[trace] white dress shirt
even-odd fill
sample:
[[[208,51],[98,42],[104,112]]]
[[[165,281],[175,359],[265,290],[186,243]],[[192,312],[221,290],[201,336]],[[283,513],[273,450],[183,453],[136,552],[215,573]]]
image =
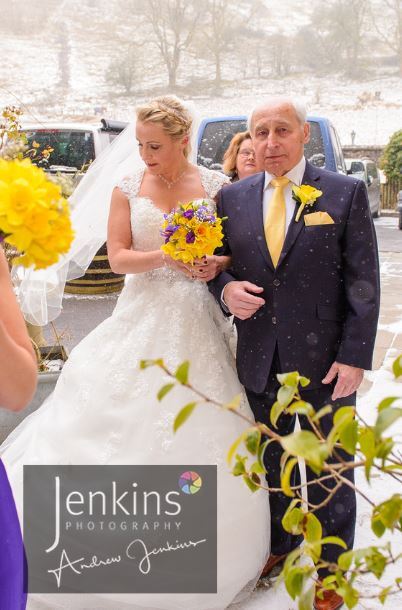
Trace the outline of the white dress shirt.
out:
[[[292,186],[295,185],[300,186],[305,172],[306,160],[304,156],[302,156],[301,160],[288,172],[284,176],[288,178],[290,182],[286,186],[284,190],[286,209],[286,221],[285,234],[286,234],[294,214],[296,203],[292,197]],[[263,218],[264,228],[267,215],[269,204],[271,200],[274,188],[270,183],[275,176],[266,172],[265,173],[263,196]],[[229,312],[223,297],[225,288],[221,292],[221,302],[226,312]]]
[[[300,186],[305,172],[306,162],[304,155],[297,165],[292,168],[289,172],[284,175],[290,181],[284,189],[285,202],[286,206],[286,223],[285,234],[286,234],[294,214],[296,203],[292,197],[292,186],[295,185]],[[265,226],[269,204],[273,194],[274,188],[270,183],[275,176],[265,171],[265,177],[263,195],[263,214],[264,228]]]

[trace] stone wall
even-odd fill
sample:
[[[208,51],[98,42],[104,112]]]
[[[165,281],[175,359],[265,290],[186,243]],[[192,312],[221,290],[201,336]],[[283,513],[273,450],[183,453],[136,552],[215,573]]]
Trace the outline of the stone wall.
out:
[[[365,146],[359,145],[347,145],[342,147],[343,153],[345,158],[368,158],[372,160],[378,164],[378,161],[382,154],[384,150],[385,146],[381,145],[370,146],[370,145]]]

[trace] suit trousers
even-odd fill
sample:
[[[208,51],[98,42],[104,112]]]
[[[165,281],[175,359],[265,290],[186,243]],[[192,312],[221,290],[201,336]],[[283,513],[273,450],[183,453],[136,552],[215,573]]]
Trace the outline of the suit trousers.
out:
[[[323,536],[338,536],[343,539],[349,550],[353,548],[356,518],[356,496],[354,490],[344,483],[328,503],[314,513],[320,521],[323,529]],[[277,349],[276,348],[266,389],[262,394],[256,394],[246,389],[248,400],[256,420],[267,425],[282,436],[288,435],[294,431],[296,416],[282,414],[278,420],[276,430],[271,424],[269,415],[271,406],[275,401],[280,386],[275,374],[287,371],[282,371]],[[288,533],[283,529],[281,521],[292,499],[279,492],[272,492],[270,496],[271,516],[271,554],[278,555],[288,553],[302,543],[302,536],[295,536]],[[301,399],[311,403],[317,411],[326,404],[332,405],[335,410],[342,406],[354,406],[356,402],[356,393],[333,402],[331,398],[335,382],[321,388],[301,391]],[[280,487],[280,460],[284,452],[278,442],[269,443],[263,460],[267,471],[267,480],[270,487],[275,488]],[[309,502],[316,505],[324,501],[329,493],[317,484],[307,486]],[[324,545],[322,549],[322,558],[330,562],[337,562],[338,557],[345,550],[338,545]],[[323,432],[326,437],[332,428],[333,414],[328,414],[320,420]],[[300,484],[300,474],[298,466],[293,469],[291,485]],[[307,430],[311,430],[306,416],[298,416],[301,428]],[[308,482],[313,481],[318,477],[306,466],[306,477]],[[344,461],[353,461],[354,457],[344,451],[338,451]],[[350,470],[344,475],[349,481],[354,482],[354,471]],[[331,489],[335,484],[330,480],[324,484]],[[335,458],[329,457],[328,463],[336,462]],[[319,574],[323,577],[329,573],[324,570]]]

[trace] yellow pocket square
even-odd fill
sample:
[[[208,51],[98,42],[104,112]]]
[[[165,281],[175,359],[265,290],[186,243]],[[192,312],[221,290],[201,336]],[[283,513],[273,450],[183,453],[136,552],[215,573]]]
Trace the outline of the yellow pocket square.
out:
[[[311,213],[304,216],[304,221],[306,226],[321,225],[330,224],[334,224],[334,220],[331,217],[327,212],[321,212],[317,212]]]

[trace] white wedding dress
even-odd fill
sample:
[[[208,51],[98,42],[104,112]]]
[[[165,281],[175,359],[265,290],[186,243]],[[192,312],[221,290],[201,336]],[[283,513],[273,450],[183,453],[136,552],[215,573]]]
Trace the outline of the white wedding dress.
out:
[[[168,267],[129,276],[112,314],[73,349],[53,393],[38,410],[15,430],[0,449],[0,454],[8,472],[20,516],[22,512],[22,465],[30,464],[218,464],[218,588],[216,594],[173,594],[31,595],[27,608],[114,608],[181,610],[223,610],[242,592],[251,590],[269,554],[269,495],[261,490],[253,495],[241,479],[230,474],[226,459],[227,450],[247,424],[231,413],[209,405],[199,405],[185,424],[174,435],[172,425],[179,408],[194,400],[194,394],[184,388],[176,388],[158,403],[156,393],[169,379],[157,367],[141,371],[138,366],[141,359],[163,358],[171,370],[186,359],[190,361],[190,382],[207,395],[220,401],[228,401],[242,391],[236,372],[234,357],[230,345],[232,329],[204,282],[192,280]],[[143,171],[130,175],[119,186],[130,200],[133,248],[144,251],[159,249],[162,242],[160,231],[164,213],[148,198],[137,196],[143,175]],[[207,197],[211,201],[223,183],[222,175],[200,167],[200,175]],[[245,399],[239,408],[252,418],[252,413]]]

